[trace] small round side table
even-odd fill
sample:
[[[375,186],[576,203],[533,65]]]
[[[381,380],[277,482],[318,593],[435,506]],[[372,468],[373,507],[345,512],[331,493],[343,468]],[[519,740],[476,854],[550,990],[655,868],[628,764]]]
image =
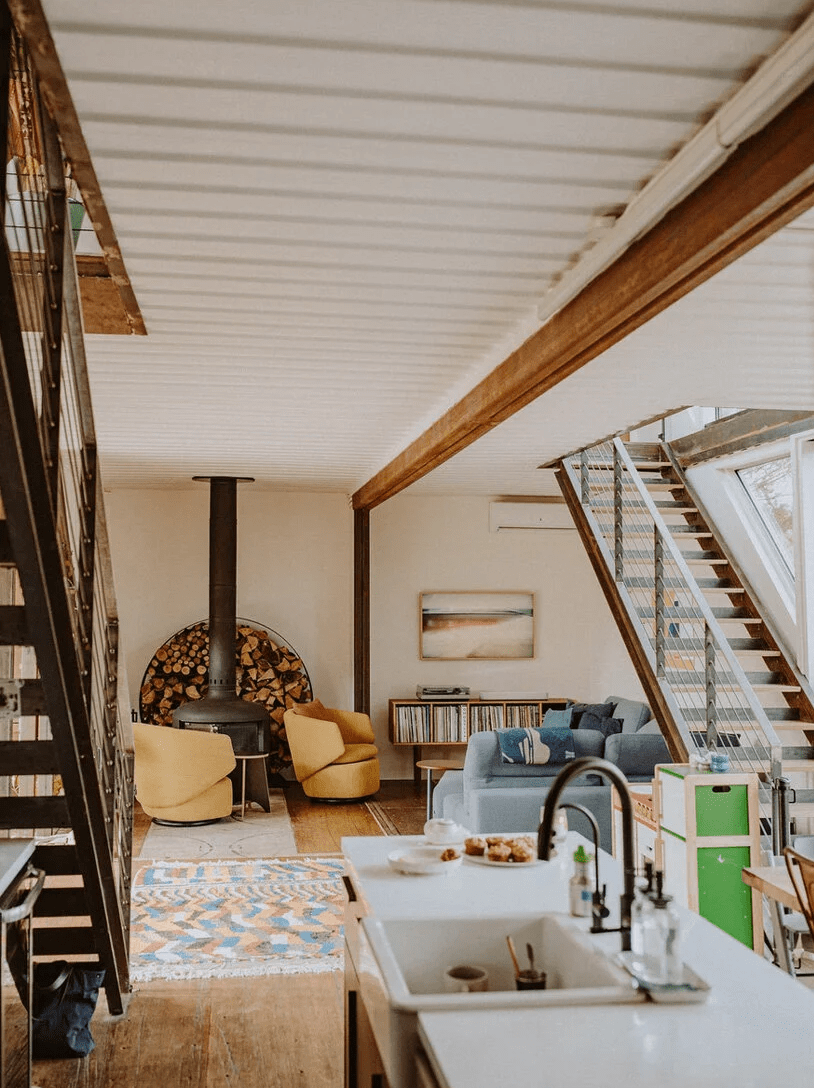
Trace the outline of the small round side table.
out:
[[[445,759],[443,758],[423,759],[416,762],[416,768],[426,771],[427,779],[427,820],[432,817],[432,779],[433,771],[459,770],[463,769],[463,758],[450,757]]]
[[[240,816],[233,814],[234,819],[243,820],[247,803],[256,802],[265,812],[270,812],[270,804],[267,774],[265,764],[256,762],[268,760],[268,753],[256,753],[252,754],[235,754],[238,767],[233,774],[240,770],[240,803],[232,808],[240,807]],[[249,785],[247,797],[247,767],[249,763]]]

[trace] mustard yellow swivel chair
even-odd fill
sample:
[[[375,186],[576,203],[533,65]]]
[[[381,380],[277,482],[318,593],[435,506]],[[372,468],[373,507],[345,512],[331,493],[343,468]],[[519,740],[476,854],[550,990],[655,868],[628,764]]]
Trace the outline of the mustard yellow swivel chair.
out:
[[[306,795],[314,800],[329,801],[359,800],[374,795],[379,788],[380,778],[378,754],[369,717],[363,713],[327,708],[318,699],[308,704],[297,704],[284,713],[284,724],[295,774]]]
[[[136,796],[145,813],[159,823],[178,824],[201,824],[213,822],[231,814],[233,790],[229,773],[237,766],[229,735],[137,723],[133,723]]]

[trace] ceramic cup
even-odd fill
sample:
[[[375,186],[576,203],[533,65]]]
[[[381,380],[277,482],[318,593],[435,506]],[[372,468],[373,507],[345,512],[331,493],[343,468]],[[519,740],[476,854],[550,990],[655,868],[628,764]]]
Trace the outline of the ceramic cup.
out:
[[[472,965],[459,965],[448,968],[444,974],[444,983],[446,992],[475,992],[488,990],[488,974],[484,968]]]
[[[436,818],[427,821],[424,826],[424,833],[428,842],[439,845],[462,842],[466,836],[463,828],[451,819]]]
[[[528,970],[523,970],[515,978],[516,989],[520,990],[539,989],[546,989],[546,973]]]

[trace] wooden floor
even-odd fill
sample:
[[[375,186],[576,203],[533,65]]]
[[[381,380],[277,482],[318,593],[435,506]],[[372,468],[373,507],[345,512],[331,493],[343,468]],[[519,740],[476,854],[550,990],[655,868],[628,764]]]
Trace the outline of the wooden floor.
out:
[[[340,971],[321,974],[139,984],[130,997],[126,1014],[115,1019],[108,1014],[102,997],[90,1025],[97,1048],[84,1060],[35,1062],[33,1081],[40,1088],[216,1088],[339,1088],[343,1081],[343,979]],[[295,783],[285,793],[299,853],[337,853],[343,836],[381,835],[380,826],[363,804],[329,805],[310,802]],[[424,793],[411,782],[384,782],[378,796],[392,814],[402,812],[412,824],[423,819]],[[134,865],[151,821],[137,808],[134,831]]]

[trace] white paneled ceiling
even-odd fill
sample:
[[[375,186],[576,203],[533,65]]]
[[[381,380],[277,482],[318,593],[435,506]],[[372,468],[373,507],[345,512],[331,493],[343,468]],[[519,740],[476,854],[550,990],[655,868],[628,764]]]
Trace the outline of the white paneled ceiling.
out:
[[[604,216],[616,216],[762,62],[786,42],[808,11],[796,0],[610,0],[606,3],[464,0],[140,0],[45,0],[44,7],[149,335],[88,337],[88,350],[102,463],[107,486],[185,487],[193,474],[248,474],[272,489],[355,491],[539,326],[538,307],[547,290],[595,241]],[[417,484],[412,490],[509,495],[550,492],[550,476],[535,467],[592,440],[687,403],[814,409],[812,298],[813,231],[802,221],[766,243]]]

